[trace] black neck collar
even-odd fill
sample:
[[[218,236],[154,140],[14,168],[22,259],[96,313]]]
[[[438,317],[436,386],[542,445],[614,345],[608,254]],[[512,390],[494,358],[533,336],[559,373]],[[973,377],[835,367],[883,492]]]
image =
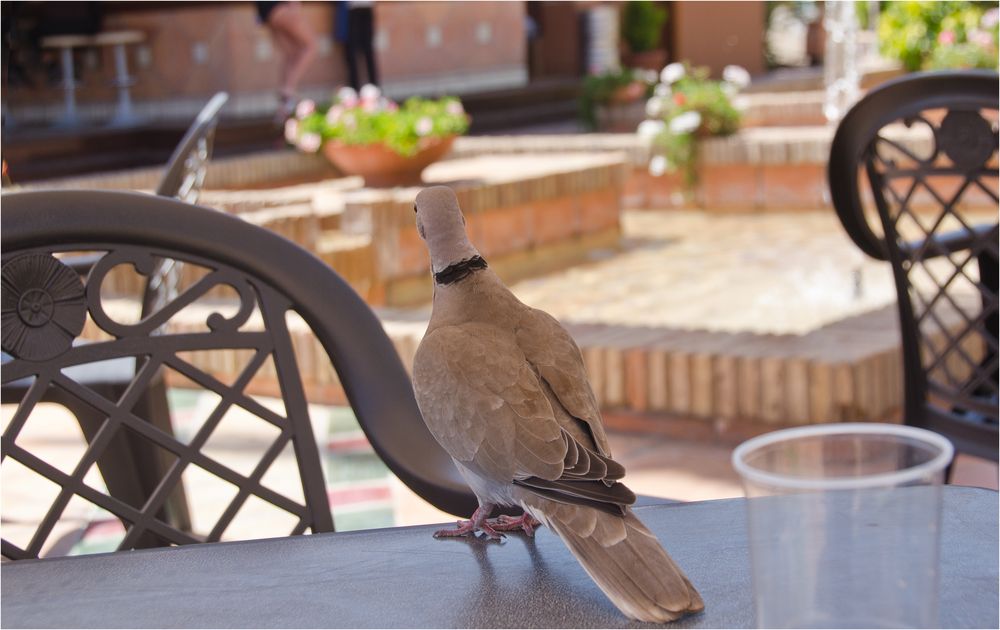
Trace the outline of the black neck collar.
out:
[[[467,277],[476,271],[487,268],[488,264],[481,256],[477,255],[450,265],[441,271],[434,273],[434,278],[436,283],[442,285],[446,285],[454,283]]]

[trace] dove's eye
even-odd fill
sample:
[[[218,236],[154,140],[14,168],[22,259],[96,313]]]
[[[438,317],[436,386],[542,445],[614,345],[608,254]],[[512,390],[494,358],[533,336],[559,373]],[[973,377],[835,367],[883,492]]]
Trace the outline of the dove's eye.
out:
[[[413,209],[414,213],[417,213],[418,211],[417,205],[415,204],[414,203]]]

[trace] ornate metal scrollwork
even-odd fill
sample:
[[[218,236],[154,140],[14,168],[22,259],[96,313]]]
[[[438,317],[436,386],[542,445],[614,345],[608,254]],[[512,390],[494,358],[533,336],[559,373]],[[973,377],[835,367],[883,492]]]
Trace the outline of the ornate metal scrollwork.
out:
[[[75,271],[49,254],[29,254],[18,257],[4,265],[2,271],[2,349],[16,357],[31,360],[46,360],[58,356],[70,348],[75,338],[82,332],[86,318],[86,308],[84,300],[84,287]]]
[[[968,171],[980,168],[988,161],[997,148],[995,134],[990,124],[977,111],[959,110],[952,110],[945,117],[937,130],[936,136],[938,147],[957,167]]]
[[[254,310],[256,303],[255,293],[244,276],[228,269],[215,269],[189,287],[175,295],[168,295],[166,300],[153,303],[155,310],[145,313],[141,321],[134,324],[124,324],[113,319],[105,312],[100,289],[106,277],[117,266],[130,265],[140,274],[148,276],[159,268],[159,263],[167,257],[155,255],[145,250],[133,248],[121,248],[110,252],[99,260],[90,272],[86,288],[87,300],[93,320],[103,330],[119,338],[149,335],[165,324],[181,310],[199,299],[218,286],[229,286],[239,294],[239,308],[237,313],[228,318],[217,312],[210,313],[205,322],[210,330],[235,331],[247,321]]]

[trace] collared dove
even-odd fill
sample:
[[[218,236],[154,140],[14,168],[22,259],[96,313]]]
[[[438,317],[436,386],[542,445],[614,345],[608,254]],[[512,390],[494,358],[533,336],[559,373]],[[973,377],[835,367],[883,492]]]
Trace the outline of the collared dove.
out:
[[[627,616],[640,621],[666,622],[703,609],[703,600],[681,570],[630,508],[636,497],[621,481],[625,469],[612,458],[596,399],[589,384],[579,348],[558,321],[546,313],[523,304],[502,283],[467,238],[464,218],[452,190],[438,185],[419,192],[414,207],[418,232],[428,246],[435,283],[431,322],[414,358],[413,383],[418,404],[429,430],[451,457],[480,501],[470,521],[460,521],[456,529],[438,531],[434,536],[461,536],[480,531],[494,539],[503,536],[498,532],[521,529],[530,536],[535,526],[545,524],[557,534],[604,593]],[[522,518],[487,518],[496,506],[516,506],[526,511]]]

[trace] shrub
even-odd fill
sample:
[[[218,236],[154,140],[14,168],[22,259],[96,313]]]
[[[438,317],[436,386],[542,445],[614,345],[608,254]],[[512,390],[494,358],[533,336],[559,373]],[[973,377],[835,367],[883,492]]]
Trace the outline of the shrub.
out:
[[[882,51],[887,57],[899,60],[907,70],[962,68],[997,68],[997,4],[992,2],[926,1],[907,0],[885,3],[879,26],[879,38]]]
[[[662,69],[661,79],[647,105],[647,113],[651,118],[640,125],[639,133],[652,141],[653,157],[650,163],[650,172],[656,175],[669,171],[683,170],[687,185],[692,187],[696,180],[697,138],[703,136],[724,136],[737,132],[741,121],[741,113],[732,101],[736,93],[749,84],[750,77],[746,70],[737,66],[728,66],[724,71],[722,81],[710,80],[708,68],[690,69],[686,63],[673,63]]]
[[[578,100],[578,106],[580,119],[587,128],[592,130],[597,128],[597,108],[610,103],[616,93],[621,89],[636,83],[642,84],[641,96],[648,98],[652,93],[652,87],[656,82],[656,72],[637,69],[623,68],[609,71],[602,74],[588,76],[584,81],[583,88]]]
[[[659,48],[662,30],[668,15],[667,11],[656,3],[649,0],[631,0],[624,5],[621,26],[621,35],[632,52],[641,52],[653,50]]]

